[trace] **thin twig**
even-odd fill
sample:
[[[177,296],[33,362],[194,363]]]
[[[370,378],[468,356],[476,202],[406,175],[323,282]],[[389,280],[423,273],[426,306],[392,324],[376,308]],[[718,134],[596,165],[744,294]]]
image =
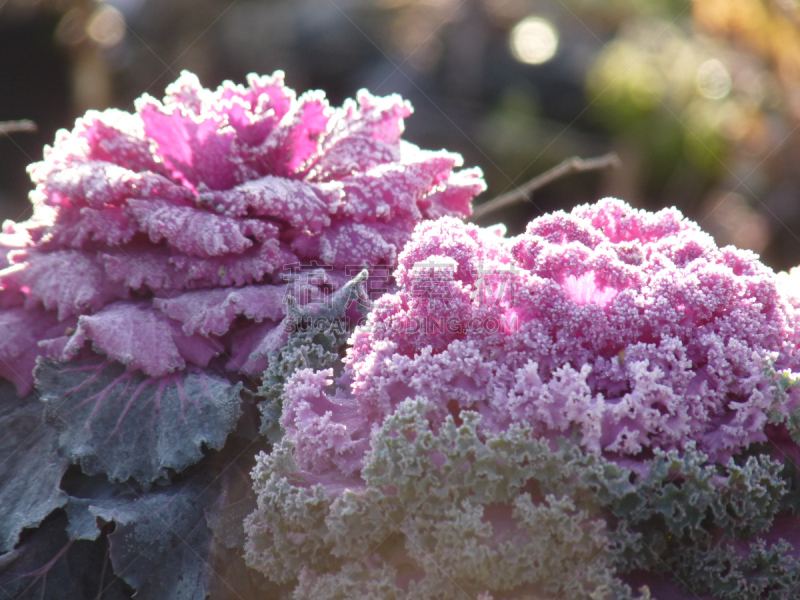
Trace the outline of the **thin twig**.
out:
[[[616,153],[612,152],[595,158],[584,159],[577,157],[568,158],[558,165],[534,178],[525,184],[517,188],[488,201],[475,208],[472,215],[467,218],[467,222],[475,222],[487,214],[512,205],[522,200],[530,200],[533,192],[564,176],[572,173],[603,169],[611,167],[616,168],[622,163]]]
[[[12,121],[0,122],[0,136],[7,135],[18,132],[36,132],[38,129],[35,122],[28,120],[20,120],[16,121]]]

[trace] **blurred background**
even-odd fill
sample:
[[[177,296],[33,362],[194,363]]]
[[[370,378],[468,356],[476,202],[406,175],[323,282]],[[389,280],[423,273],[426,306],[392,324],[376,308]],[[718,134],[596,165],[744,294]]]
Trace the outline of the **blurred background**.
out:
[[[376,94],[398,93],[412,102],[416,113],[406,121],[406,139],[426,148],[455,150],[484,170],[489,188],[478,203],[514,188],[570,156],[592,157],[614,150],[623,161],[620,168],[575,174],[555,182],[509,210],[488,215],[481,224],[504,221],[513,235],[535,216],[612,195],[649,210],[675,205],[716,237],[717,242],[754,250],[776,270],[800,263],[800,21],[799,0],[344,0],[0,0],[0,120],[31,119],[39,125],[39,132],[0,136],[0,219],[23,220],[29,216],[27,164],[41,158],[43,146],[87,110],[113,107],[132,111],[134,99],[146,92],[159,98],[183,68],[195,72],[206,87],[216,87],[224,78],[243,83],[247,73],[285,70],[287,84],[299,91],[322,88],[335,106],[364,86]]]

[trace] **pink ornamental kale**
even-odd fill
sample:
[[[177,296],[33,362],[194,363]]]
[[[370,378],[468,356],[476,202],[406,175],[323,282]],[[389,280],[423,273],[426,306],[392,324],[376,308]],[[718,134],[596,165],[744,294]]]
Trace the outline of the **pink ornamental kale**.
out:
[[[505,431],[511,423],[527,423],[541,436],[575,435],[582,448],[620,458],[648,456],[653,448],[682,449],[691,441],[715,460],[723,460],[754,442],[766,441],[764,430],[771,409],[786,415],[800,398],[794,387],[777,407],[776,370],[798,370],[796,312],[774,274],[749,251],[716,247],[712,239],[674,209],[651,214],[608,198],[592,206],[577,207],[571,214],[557,213],[534,220],[523,234],[511,240],[450,218],[420,225],[402,254],[395,276],[402,289],[378,300],[366,326],[355,333],[347,360],[350,389],[328,398],[325,374],[302,373],[288,388],[284,421],[288,438],[298,443],[297,459],[303,467],[318,472],[333,467],[345,473],[356,472],[369,445],[369,433],[406,399],[423,395],[431,404],[434,424],[465,409],[478,412],[487,431]]]
[[[616,573],[674,568],[700,589],[724,563],[734,578],[762,558],[717,560],[728,546],[716,546],[713,560],[699,559],[712,548],[714,534],[743,539],[769,528],[785,486],[769,457],[751,457],[743,468],[730,458],[755,442],[766,441],[765,426],[792,419],[800,400],[793,373],[799,372],[797,302],[787,285],[750,252],[716,246],[711,238],[673,209],[651,214],[617,200],[609,199],[537,219],[518,237],[505,240],[500,229],[481,229],[449,217],[419,225],[401,255],[395,275],[400,291],[378,298],[367,322],[351,336],[344,374],[333,383],[333,370],[299,370],[286,382],[281,423],[286,435],[269,456],[262,454],[253,475],[260,506],[249,518],[248,562],[277,582],[293,582],[296,597],[423,598],[457,597],[460,590],[481,598],[538,598],[541,591],[572,598],[628,598]],[[635,529],[613,532],[604,510]]]
[[[227,368],[257,374],[266,366],[262,357],[280,343],[274,329],[284,314],[285,281],[281,276],[285,266],[318,262],[332,268],[326,282],[334,288],[348,267],[396,264],[398,253],[420,219],[469,214],[470,199],[484,188],[479,170],[452,171],[462,161],[457,154],[424,151],[399,139],[411,105],[396,96],[378,98],[364,91],[340,108],[331,108],[320,91],[299,96],[284,86],[282,72],[269,77],[249,76],[247,87],[226,82],[214,92],[201,87],[195,75],[185,72],[169,88],[162,103],[146,95],[137,101],[135,114],[112,110],[88,113],[71,132],[61,131],[43,161],[32,165],[34,218],[22,224],[5,223],[0,243],[0,373],[26,394],[37,355],[64,361],[86,352],[87,341],[95,351],[157,378],[192,364],[204,367],[216,356],[228,355]]]

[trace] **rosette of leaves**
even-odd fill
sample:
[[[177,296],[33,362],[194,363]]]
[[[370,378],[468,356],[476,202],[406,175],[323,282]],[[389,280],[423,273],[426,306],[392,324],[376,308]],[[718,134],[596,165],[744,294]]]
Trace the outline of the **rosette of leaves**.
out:
[[[253,396],[268,366],[278,373],[284,345],[303,346],[289,323],[309,311],[326,316],[346,332],[345,312],[351,299],[364,300],[384,284],[416,222],[441,215],[467,215],[471,198],[484,188],[479,170],[455,171],[461,157],[445,152],[427,152],[400,139],[411,106],[396,95],[380,99],[365,91],[339,108],[330,107],[321,91],[297,95],[284,85],[282,72],[269,77],[250,76],[246,86],[225,82],[216,90],[203,89],[194,75],[184,72],[160,101],[142,96],[133,114],[115,110],[86,113],[71,132],[61,131],[41,162],[31,165],[33,217],[24,223],[5,222],[0,240],[0,377],[4,378],[0,400],[0,552],[0,588],[13,598],[118,598],[135,591],[137,598],[180,599],[255,595],[260,584],[241,563],[242,518],[253,508],[248,473],[256,449],[269,447],[257,434],[260,424]],[[336,357],[346,335],[338,335],[325,351]],[[366,266],[372,276],[368,285],[365,274],[346,284]]]
[[[398,95],[379,99],[364,91],[340,108],[329,107],[321,91],[299,96],[284,86],[282,72],[269,77],[250,76],[246,87],[226,82],[214,92],[201,87],[196,77],[184,71],[161,102],[146,95],[138,100],[134,114],[113,110],[87,113],[71,132],[59,131],[54,147],[45,149],[45,159],[28,168],[37,188],[31,195],[35,215],[26,223],[5,223],[1,242],[8,267],[0,273],[2,292],[0,374],[14,382],[22,395],[30,390],[36,356],[64,362],[86,348],[156,378],[193,366],[206,367],[220,353],[228,358],[224,368],[258,375],[266,365],[248,358],[285,314],[286,276],[312,263],[326,270],[325,284],[334,287],[358,273],[364,265],[395,267],[398,252],[419,220],[468,213],[471,198],[485,187],[478,170],[452,171],[462,160],[454,153],[424,151],[401,140],[404,119],[412,110]],[[114,332],[131,331],[131,322],[138,326],[138,336],[118,336]]]
[[[280,421],[285,434],[270,455],[260,454],[254,476],[259,508],[248,518],[247,562],[275,582],[290,587],[292,598],[623,598],[652,592],[656,598],[791,598],[800,579],[794,434],[798,404],[797,293],[749,252],[717,247],[711,238],[673,209],[651,214],[610,199],[536,219],[516,239],[447,218],[419,225],[394,271],[399,289],[378,299],[364,324],[351,337],[343,373],[304,367],[285,380]]]

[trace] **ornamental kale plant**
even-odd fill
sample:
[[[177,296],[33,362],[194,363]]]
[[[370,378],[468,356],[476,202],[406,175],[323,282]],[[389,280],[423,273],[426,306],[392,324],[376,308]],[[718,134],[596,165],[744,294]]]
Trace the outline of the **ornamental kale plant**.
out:
[[[507,239],[499,228],[482,229],[448,217],[418,225],[394,272],[400,289],[378,298],[367,320],[350,338],[342,374],[330,368],[295,370],[285,382],[280,420],[284,435],[270,454],[261,453],[253,473],[259,506],[248,519],[247,562],[297,598],[571,598],[710,598],[731,600],[797,597],[800,574],[795,459],[800,419],[798,294],[791,275],[778,277],[750,252],[716,246],[712,239],[674,209],[651,214],[607,198],[595,204],[538,218],[518,237]]]
[[[477,169],[452,173],[461,157],[443,152],[426,152],[399,139],[411,106],[396,96],[377,98],[364,91],[339,109],[331,109],[319,91],[297,97],[284,85],[281,72],[271,77],[250,76],[248,88],[227,82],[214,92],[202,88],[195,76],[185,72],[168,90],[162,103],[146,95],[137,102],[135,115],[114,110],[87,113],[71,132],[60,131],[53,148],[45,148],[45,160],[28,168],[37,188],[32,194],[34,217],[26,223],[4,225],[3,247],[17,247],[4,259],[12,265],[0,274],[3,308],[2,374],[24,395],[32,386],[31,372],[38,354],[54,360],[69,360],[91,342],[93,350],[154,378],[184,369],[187,364],[205,367],[212,358],[227,351],[229,369],[254,374],[264,368],[247,360],[272,325],[284,315],[283,265],[317,262],[341,271],[369,264],[394,266],[398,252],[420,219],[468,213],[470,199],[484,187]],[[139,323],[139,336],[116,336],[130,321]],[[248,323],[234,323],[240,314]]]
[[[207,597],[253,597],[271,586],[242,565],[243,518],[254,506],[248,473],[256,450],[264,447],[254,393],[263,381],[291,372],[281,362],[299,347],[294,368],[320,365],[305,360],[306,337],[290,325],[311,315],[339,325],[331,352],[347,338],[347,324],[341,320],[353,298],[363,301],[388,279],[415,225],[425,219],[469,214],[471,198],[485,188],[479,169],[453,171],[462,162],[458,154],[425,151],[400,139],[411,106],[397,96],[375,97],[365,91],[339,108],[331,108],[320,91],[297,95],[284,85],[282,72],[269,77],[249,76],[247,87],[227,82],[214,91],[202,88],[194,75],[184,72],[159,101],[146,95],[137,101],[134,114],[115,110],[86,113],[71,132],[61,131],[41,162],[31,165],[33,217],[24,223],[5,223],[0,240],[0,428],[0,553],[0,587],[10,598],[106,598],[201,599]],[[265,404],[265,428],[280,405]]]

